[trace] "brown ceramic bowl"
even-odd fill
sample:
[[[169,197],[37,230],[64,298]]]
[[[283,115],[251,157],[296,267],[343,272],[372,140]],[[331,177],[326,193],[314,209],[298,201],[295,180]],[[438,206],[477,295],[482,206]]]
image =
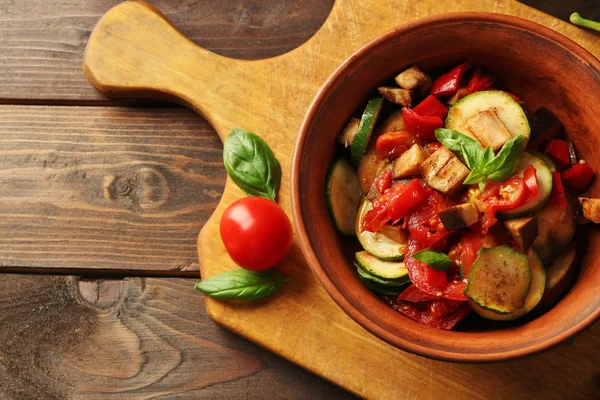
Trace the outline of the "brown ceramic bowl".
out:
[[[600,158],[594,153],[600,146],[600,62],[577,44],[550,29],[522,19],[491,13],[460,13],[432,17],[399,27],[368,43],[337,68],[319,92],[307,113],[295,149],[292,174],[292,199],[293,213],[301,247],[310,266],[328,292],[349,316],[378,337],[402,349],[432,358],[463,362],[483,362],[504,360],[542,351],[576,334],[596,320],[600,313],[600,230],[590,230],[586,236],[589,246],[583,257],[580,274],[570,292],[552,309],[535,319],[515,324],[495,326],[482,321],[460,331],[444,331],[422,325],[396,312],[360,283],[352,263],[352,241],[339,236],[330,222],[325,199],[325,181],[327,169],[334,155],[336,136],[353,113],[362,106],[379,85],[390,80],[404,68],[416,64],[429,71],[441,71],[465,59],[487,68],[498,77],[506,89],[521,97],[530,111],[542,106],[550,108],[562,120],[579,153],[596,171],[600,171]],[[600,184],[596,183],[588,194],[597,195]]]

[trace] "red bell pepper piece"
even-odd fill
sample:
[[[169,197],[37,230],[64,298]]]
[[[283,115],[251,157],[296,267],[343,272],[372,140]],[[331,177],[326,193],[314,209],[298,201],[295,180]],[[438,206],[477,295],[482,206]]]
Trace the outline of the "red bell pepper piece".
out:
[[[549,200],[551,204],[557,205],[561,209],[566,209],[567,205],[567,201],[563,185],[562,184],[561,176],[559,172],[552,172],[552,185],[553,183],[552,189]]]
[[[523,174],[523,179],[526,185],[530,191],[533,197],[539,200],[539,189],[535,167],[533,165],[529,165],[525,170]]]
[[[414,179],[406,185],[398,184],[391,187],[373,201],[373,209],[367,212],[363,221],[362,231],[366,230],[374,233],[390,221],[396,221],[402,218],[415,206],[425,199],[425,190],[418,179]]]
[[[422,141],[405,131],[394,131],[390,132],[387,132],[378,137],[375,144],[376,154],[378,158],[383,159],[387,158],[391,159],[399,157],[415,143],[422,143]]]
[[[411,133],[419,138],[429,140],[435,139],[435,129],[443,127],[443,120],[438,116],[421,116],[406,106],[402,110],[403,119],[407,130]]]
[[[469,70],[470,66],[469,62],[464,62],[454,68],[448,72],[442,75],[435,80],[431,91],[431,95],[438,97],[452,95],[456,93],[459,87],[461,81],[465,73]]]
[[[484,192],[481,197],[482,202],[486,205],[481,226],[482,230],[482,234],[486,234],[488,231],[497,221],[495,216],[497,211],[502,211],[514,209],[524,204],[532,198],[532,194],[522,178],[513,177],[504,182],[500,183],[489,182]]]
[[[570,161],[569,154],[568,144],[565,140],[553,138],[546,144],[545,152],[553,161],[556,164],[557,168],[562,169],[569,165]]]
[[[589,186],[595,175],[595,173],[592,169],[586,162],[582,164],[577,164],[564,171],[561,175],[561,178],[563,185],[576,192],[582,191]]]
[[[414,112],[421,116],[436,116],[442,119],[445,119],[448,113],[448,108],[443,105],[435,96],[429,94],[420,104],[413,108]]]
[[[393,309],[414,320],[422,324],[439,329],[449,330],[460,321],[466,317],[472,310],[466,301],[456,301],[441,299],[435,301],[431,301],[424,304],[418,304],[404,301],[400,301],[392,296],[383,296]]]
[[[475,92],[482,91],[488,89],[492,85],[495,80],[495,77],[484,72],[481,69],[477,68],[472,76],[469,81],[467,88],[467,92],[470,94]]]
[[[392,179],[392,171],[388,170],[378,177],[375,184],[377,189],[380,194],[382,194],[388,189],[391,187]]]
[[[443,145],[439,142],[435,141],[433,142],[429,142],[425,144],[424,149],[426,151],[430,154],[432,154],[439,149]]]

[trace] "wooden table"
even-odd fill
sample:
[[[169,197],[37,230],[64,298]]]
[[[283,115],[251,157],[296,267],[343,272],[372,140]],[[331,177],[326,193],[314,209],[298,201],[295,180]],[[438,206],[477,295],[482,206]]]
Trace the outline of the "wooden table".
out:
[[[195,243],[197,234],[219,200],[226,177],[221,161],[221,144],[209,125],[195,113],[166,103],[110,101],[94,91],[81,72],[82,53],[91,30],[99,17],[119,0],[18,0],[0,2],[0,301],[0,399],[125,398],[192,398],[215,399],[246,398],[352,398],[346,392],[223,330],[208,321],[202,295],[192,289],[198,274]],[[320,27],[332,5],[333,0],[192,1],[151,0],[184,32],[198,44],[220,54],[241,58],[263,58],[284,53],[303,43]],[[525,3],[564,19],[573,11],[600,20],[598,0],[529,0]],[[536,382],[558,388],[554,383]]]

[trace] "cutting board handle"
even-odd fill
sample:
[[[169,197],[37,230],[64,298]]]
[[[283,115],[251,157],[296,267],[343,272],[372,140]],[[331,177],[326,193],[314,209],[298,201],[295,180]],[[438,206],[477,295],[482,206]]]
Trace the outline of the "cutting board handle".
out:
[[[231,84],[232,77],[225,76],[230,69],[230,64],[244,62],[220,56],[198,46],[192,42],[176,29],[158,9],[142,1],[126,1],[115,6],[104,15],[93,30],[85,50],[83,65],[85,75],[94,86],[109,97],[146,98],[164,99],[181,103],[194,109],[212,123],[219,109],[219,102],[210,96],[225,82]]]

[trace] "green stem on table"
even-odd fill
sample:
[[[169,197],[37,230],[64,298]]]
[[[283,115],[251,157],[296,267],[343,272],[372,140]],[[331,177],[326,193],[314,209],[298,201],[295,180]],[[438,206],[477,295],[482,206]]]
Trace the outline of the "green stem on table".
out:
[[[583,18],[576,12],[574,12],[570,17],[570,22],[575,25],[591,29],[598,31],[600,31],[600,22],[595,21]]]

